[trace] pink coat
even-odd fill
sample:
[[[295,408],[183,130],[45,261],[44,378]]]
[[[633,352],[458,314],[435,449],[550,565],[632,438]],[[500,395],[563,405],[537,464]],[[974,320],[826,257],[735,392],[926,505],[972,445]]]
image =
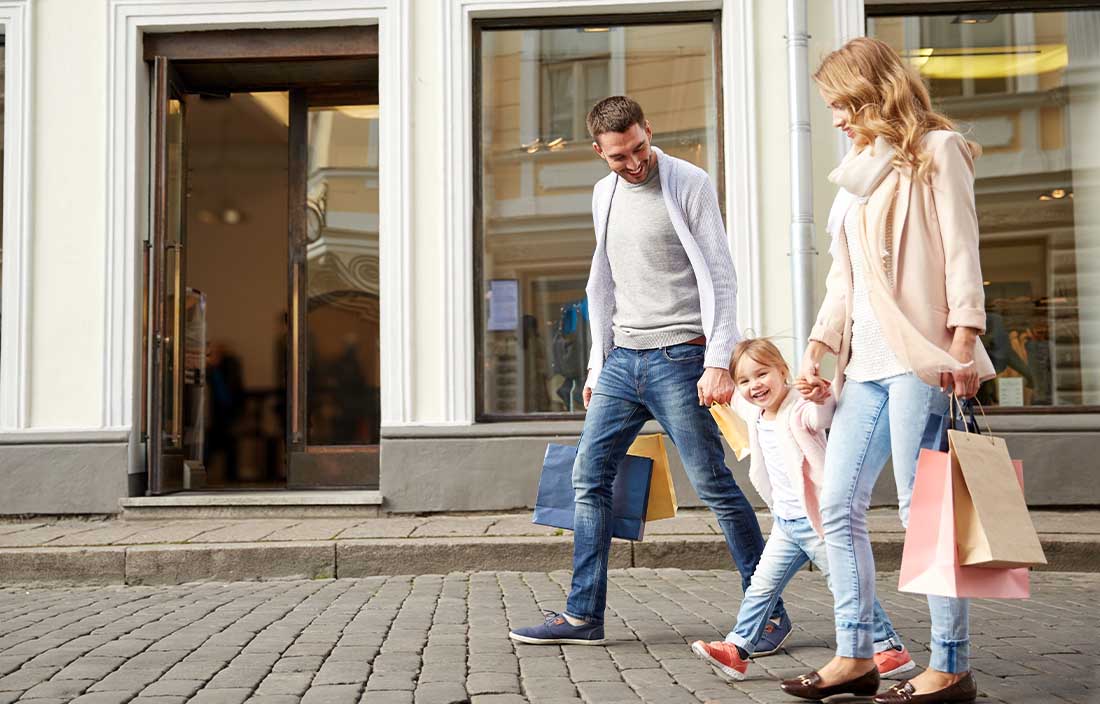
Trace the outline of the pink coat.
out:
[[[933,174],[930,182],[914,177],[911,170],[896,168],[871,195],[864,210],[869,235],[879,239],[870,246],[889,253],[882,263],[892,275],[893,290],[887,290],[873,277],[869,277],[873,309],[894,354],[928,384],[939,386],[939,372],[957,364],[947,354],[957,325],[985,331],[984,291],[979,256],[979,231],[974,196],[974,164],[968,145],[958,132],[939,130],[927,133],[922,144],[931,157]],[[820,341],[838,356],[833,391],[839,395],[850,350],[852,327],[852,274],[842,213],[830,215],[831,252],[833,259],[826,281],[826,294],[809,339]],[[980,341],[976,343],[974,362],[981,380],[995,377],[994,368]],[[886,238],[886,224],[892,223],[889,242]]]
[[[815,404],[801,397],[796,390],[790,388],[777,414],[777,427],[788,431],[779,435],[784,454],[783,463],[791,474],[792,487],[800,488],[803,507],[811,523],[819,535],[824,536],[820,514],[820,494],[823,486],[826,442],[825,430],[830,424],[836,406],[833,396],[821,405]],[[758,440],[756,422],[764,410],[749,403],[737,393],[734,403],[735,410],[746,421],[751,455],[749,477],[753,487],[771,510],[772,504],[771,482]]]

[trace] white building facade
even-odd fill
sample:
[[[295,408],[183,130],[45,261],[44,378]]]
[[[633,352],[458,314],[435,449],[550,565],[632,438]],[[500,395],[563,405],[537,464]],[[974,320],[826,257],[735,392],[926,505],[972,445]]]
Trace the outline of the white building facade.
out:
[[[390,512],[505,510],[532,505],[546,442],[574,442],[584,421],[580,393],[588,342],[584,285],[592,252],[591,186],[606,170],[585,137],[583,114],[601,96],[626,92],[645,107],[658,146],[709,171],[718,190],[737,268],[741,327],[794,351],[790,244],[792,183],[808,168],[813,189],[815,300],[820,300],[830,257],[824,225],[834,190],[825,177],[846,148],[811,88],[812,163],[791,166],[785,3],[757,0],[266,0],[6,0],[0,3],[3,38],[3,260],[0,352],[0,514],[97,514],[118,512],[121,502],[216,490],[233,494],[329,489]],[[940,107],[985,148],[976,181],[990,329],[984,339],[1000,374],[981,394],[993,428],[1026,463],[1029,502],[1038,505],[1096,504],[1100,493],[1089,479],[1100,447],[1100,149],[1093,127],[1100,118],[1100,2],[924,2],[809,0],[810,67],[845,40],[865,33],[888,41],[920,69]],[[684,506],[696,502],[687,484],[677,487]],[[888,480],[876,499],[892,501]]]

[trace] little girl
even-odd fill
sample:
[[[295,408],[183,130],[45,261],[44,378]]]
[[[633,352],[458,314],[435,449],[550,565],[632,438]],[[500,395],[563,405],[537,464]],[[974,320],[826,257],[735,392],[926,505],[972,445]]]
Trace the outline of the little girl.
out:
[[[734,350],[731,371],[737,389],[733,407],[747,422],[751,452],[750,481],[771,511],[775,523],[740,607],[736,624],[724,641],[692,643],[692,650],[726,679],[743,680],[755,645],[770,624],[769,616],[787,583],[809,560],[828,578],[826,551],[818,506],[823,474],[826,432],[836,406],[827,382],[817,377],[797,379],[794,385],[802,394],[791,393],[788,385],[789,369],[777,347],[767,339],[743,340]],[[877,599],[874,604],[875,660],[881,677],[892,677],[912,669],[915,665]]]

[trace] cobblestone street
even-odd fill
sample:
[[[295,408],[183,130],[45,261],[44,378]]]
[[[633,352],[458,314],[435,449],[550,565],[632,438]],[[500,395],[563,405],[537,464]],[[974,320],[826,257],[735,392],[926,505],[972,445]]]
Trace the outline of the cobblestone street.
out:
[[[607,647],[546,647],[515,645],[506,637],[509,626],[536,623],[543,608],[562,608],[569,573],[480,572],[433,576],[275,582],[209,583],[164,587],[0,588],[0,701],[111,703],[367,702],[371,704],[472,702],[476,704],[659,702],[795,702],[779,690],[775,679],[802,673],[827,661],[832,628],[831,601],[820,574],[801,573],[785,594],[796,628],[784,652],[751,665],[748,680],[730,687],[691,655],[687,642],[722,637],[736,611],[741,589],[730,572],[634,569],[612,571]],[[1028,601],[982,601],[972,605],[974,668],[986,702],[1100,702],[1097,597],[1100,592],[1100,574],[1045,572],[1033,576],[1033,597]],[[927,611],[922,597],[895,592],[896,574],[885,574],[880,581],[880,596],[919,663],[927,663]]]

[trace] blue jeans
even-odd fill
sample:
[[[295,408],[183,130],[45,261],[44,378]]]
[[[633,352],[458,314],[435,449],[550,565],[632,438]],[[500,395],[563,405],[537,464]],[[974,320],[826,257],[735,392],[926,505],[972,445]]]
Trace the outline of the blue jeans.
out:
[[[835,620],[838,655],[859,658],[871,658],[875,570],[866,520],[873,486],[888,458],[892,457],[901,521],[906,526],[921,442],[929,416],[947,414],[949,397],[937,387],[929,386],[911,373],[872,382],[845,381],[832,423],[825,464],[826,480],[820,504],[835,601]],[[931,668],[957,674],[969,670],[969,621],[967,600],[928,596],[931,618]]]
[[[700,499],[715,513],[746,590],[765,544],[754,511],[726,466],[719,431],[707,408],[699,405],[696,385],[703,373],[704,346],[682,344],[660,349],[632,350],[615,347],[606,360],[589,405],[573,471],[573,485],[575,492],[574,548],[572,584],[566,610],[569,615],[593,623],[603,623],[606,602],[608,558],[612,526],[612,486],[617,467],[645,422],[656,418],[675,445],[694,488]],[[781,601],[774,610],[777,618],[785,613]]]
[[[739,609],[736,624],[725,640],[751,653],[755,651],[755,645],[764,632],[775,603],[791,579],[810,560],[829,580],[829,574],[825,543],[805,516],[791,520],[774,516],[774,524],[758,566]],[[880,652],[903,645],[881,605],[876,598],[873,604],[874,632],[874,652]]]

